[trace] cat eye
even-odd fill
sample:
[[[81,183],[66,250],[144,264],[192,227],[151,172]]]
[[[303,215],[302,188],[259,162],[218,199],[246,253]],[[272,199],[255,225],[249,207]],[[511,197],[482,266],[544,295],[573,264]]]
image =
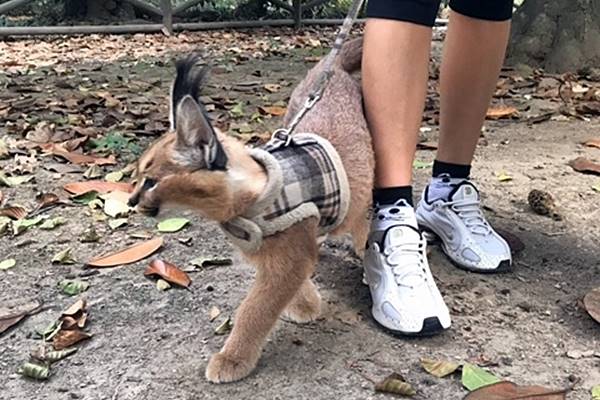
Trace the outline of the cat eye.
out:
[[[151,189],[155,186],[156,186],[157,182],[155,179],[149,178],[144,178],[144,181],[142,186],[142,190],[147,191]]]

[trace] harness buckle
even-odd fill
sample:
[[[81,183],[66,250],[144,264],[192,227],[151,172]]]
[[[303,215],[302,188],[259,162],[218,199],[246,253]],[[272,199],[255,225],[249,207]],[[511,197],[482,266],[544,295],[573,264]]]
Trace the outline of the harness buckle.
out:
[[[271,141],[278,140],[284,142],[284,146],[288,146],[291,143],[292,137],[289,130],[287,129],[281,128],[274,131],[271,137]]]

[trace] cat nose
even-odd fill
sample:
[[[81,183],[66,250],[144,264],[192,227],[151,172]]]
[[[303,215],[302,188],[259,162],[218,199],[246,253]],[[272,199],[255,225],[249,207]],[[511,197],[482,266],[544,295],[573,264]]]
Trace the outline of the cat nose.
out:
[[[129,207],[133,208],[134,207],[138,204],[139,200],[139,195],[134,195],[129,198],[127,203]]]

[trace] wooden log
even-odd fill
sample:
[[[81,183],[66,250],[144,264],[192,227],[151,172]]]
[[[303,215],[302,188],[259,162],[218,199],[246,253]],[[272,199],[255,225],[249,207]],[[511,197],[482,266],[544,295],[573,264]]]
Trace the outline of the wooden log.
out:
[[[34,0],[11,0],[0,4],[0,15],[5,13],[13,9],[25,4],[32,2]]]
[[[166,32],[165,32],[168,36],[172,36],[174,32],[173,27],[173,10],[171,0],[161,0],[161,10],[163,14],[163,24]]]
[[[127,2],[146,13],[156,17],[162,17],[163,15],[160,9],[150,4],[144,2],[140,0],[124,0]]]

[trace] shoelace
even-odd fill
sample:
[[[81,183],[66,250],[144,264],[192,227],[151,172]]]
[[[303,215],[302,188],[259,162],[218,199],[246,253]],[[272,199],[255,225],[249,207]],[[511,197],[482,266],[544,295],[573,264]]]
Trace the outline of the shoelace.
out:
[[[446,203],[445,206],[450,207],[463,221],[469,230],[474,234],[486,236],[491,233],[491,228],[487,222],[480,208],[480,200],[457,200]]]
[[[405,283],[406,278],[413,277],[418,277],[419,286],[426,284],[427,280],[427,273],[424,267],[426,254],[425,253],[426,241],[422,238],[419,242],[413,243],[403,243],[395,246],[391,246],[384,249],[384,254],[389,265],[392,265],[392,272],[398,285],[413,289],[418,286],[413,285],[409,285]]]

